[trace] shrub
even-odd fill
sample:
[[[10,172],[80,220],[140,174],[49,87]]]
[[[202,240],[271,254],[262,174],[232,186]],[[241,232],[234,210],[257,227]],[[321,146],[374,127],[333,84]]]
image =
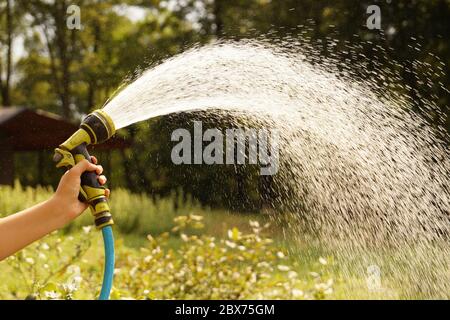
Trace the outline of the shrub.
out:
[[[198,212],[202,210],[201,206],[189,195],[185,195],[180,191],[174,191],[164,198],[159,197],[151,198],[144,194],[135,194],[125,189],[119,188],[113,190],[110,201],[111,209],[116,226],[121,232],[127,234],[131,233],[139,235],[145,235],[149,233],[158,234],[168,231],[173,227],[173,218],[185,212]],[[13,187],[0,185],[0,217],[8,215],[22,210],[50,198],[54,192],[51,187],[23,187],[17,180]],[[66,228],[65,231],[77,230],[82,226],[91,225],[93,221],[91,214],[85,214],[75,221]]]
[[[168,233],[164,233],[156,237],[148,236],[148,245],[140,249],[133,249],[125,246],[119,235],[117,243],[117,260],[115,276],[115,285],[111,298],[157,299],[321,299],[333,293],[333,280],[328,277],[325,269],[314,272],[309,279],[300,279],[286,253],[264,234],[268,225],[261,226],[257,221],[250,221],[251,232],[244,233],[236,228],[229,230],[227,236],[218,238],[203,234],[199,230],[203,230],[203,217],[196,215],[177,216],[174,220],[175,227]],[[16,255],[7,259],[7,265],[3,264],[0,274],[0,298],[59,299],[93,299],[98,295],[102,269],[102,257],[99,233],[90,231],[91,227],[85,227],[83,232],[67,236],[55,233],[25,249]],[[170,236],[178,238],[181,244],[176,250],[169,243]]]
[[[38,187],[34,188],[30,187],[22,187],[18,181],[16,181],[13,187],[10,186],[0,185],[0,217],[2,217],[19,211],[50,198],[53,193],[53,189],[50,187]]]

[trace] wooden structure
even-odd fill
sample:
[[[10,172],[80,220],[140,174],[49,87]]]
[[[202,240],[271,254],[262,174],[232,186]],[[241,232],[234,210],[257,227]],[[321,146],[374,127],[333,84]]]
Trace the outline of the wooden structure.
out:
[[[44,150],[48,151],[50,157],[53,149],[63,142],[78,129],[78,125],[72,123],[55,114],[39,110],[33,110],[22,107],[0,107],[0,184],[12,184],[14,180],[14,155],[16,152],[31,151],[39,151]],[[131,146],[130,142],[122,138],[115,136],[105,143],[95,146],[95,150],[102,150],[121,149]]]

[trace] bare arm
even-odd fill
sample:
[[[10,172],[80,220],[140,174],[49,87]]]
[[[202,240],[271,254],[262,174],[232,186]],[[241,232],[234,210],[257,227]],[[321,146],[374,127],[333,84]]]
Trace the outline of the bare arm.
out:
[[[64,174],[54,195],[48,200],[15,214],[11,215],[0,220],[0,261],[53,231],[59,229],[80,215],[88,206],[78,200],[78,196],[80,187],[80,177],[83,172],[88,171],[94,171],[98,174],[102,173],[102,166],[96,165],[97,161],[93,156],[94,165],[85,160],[75,166]],[[106,184],[106,177],[100,176],[98,181],[102,184]],[[109,196],[109,190],[105,190],[106,195]]]

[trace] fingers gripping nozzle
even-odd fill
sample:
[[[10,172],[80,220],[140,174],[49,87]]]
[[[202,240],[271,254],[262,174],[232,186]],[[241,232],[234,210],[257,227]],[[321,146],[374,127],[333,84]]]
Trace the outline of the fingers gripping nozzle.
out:
[[[91,158],[87,150],[87,146],[91,144],[97,144],[108,140],[115,132],[114,124],[109,116],[101,110],[96,110],[85,118],[82,122],[79,129],[68,139],[56,149],[53,159],[56,163],[56,167],[61,167],[70,168],[85,159],[91,163]],[[95,220],[95,224],[98,229],[102,228],[113,223],[108,202],[103,188],[97,180],[98,176],[95,172],[84,172],[81,177],[81,188],[79,197],[81,201],[88,203]]]

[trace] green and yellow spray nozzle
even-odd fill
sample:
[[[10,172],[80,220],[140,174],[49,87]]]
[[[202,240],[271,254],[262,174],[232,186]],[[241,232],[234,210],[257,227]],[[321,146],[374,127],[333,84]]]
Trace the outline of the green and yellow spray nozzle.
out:
[[[53,159],[56,163],[56,167],[62,167],[71,168],[77,163],[85,159],[91,163],[91,158],[87,150],[87,145],[101,143],[109,139],[115,132],[115,127],[111,118],[103,110],[96,110],[87,116],[82,122],[79,129],[68,139],[57,148],[56,147]],[[99,230],[106,226],[114,224],[111,215],[109,205],[104,192],[104,188],[100,184],[97,179],[98,178],[95,172],[85,172],[81,177],[81,181],[80,200],[88,203],[95,219],[95,225]]]

